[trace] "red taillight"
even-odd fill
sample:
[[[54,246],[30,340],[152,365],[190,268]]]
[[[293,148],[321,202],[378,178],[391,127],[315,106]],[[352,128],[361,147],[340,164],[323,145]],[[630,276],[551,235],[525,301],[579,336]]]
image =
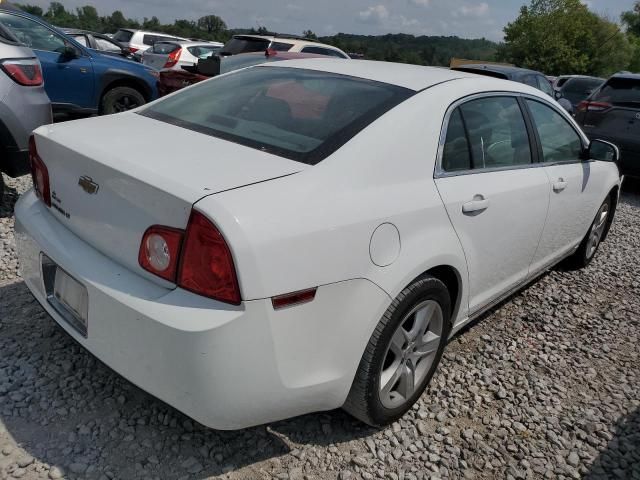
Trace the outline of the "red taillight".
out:
[[[231,252],[224,238],[215,225],[199,212],[192,210],[185,236],[177,282],[180,287],[198,294],[228,303],[239,305],[241,301],[239,287],[234,264]]]
[[[29,139],[29,155],[33,185],[37,196],[49,207],[51,207],[51,202],[50,187],[48,169],[38,154],[34,136],[32,135]]]
[[[180,47],[175,50],[170,53],[169,52],[168,58],[163,68],[171,68],[177,64],[180,58],[182,51],[182,47],[181,49]]]
[[[3,71],[18,84],[25,86],[41,86],[43,83],[43,77],[41,67],[39,61],[36,59],[15,59],[11,60],[5,60],[0,65]]]
[[[130,53],[134,54],[140,49],[133,47],[129,47],[129,49]]]
[[[265,56],[267,57],[276,56],[277,54],[277,50],[270,48],[268,48],[265,52]]]
[[[139,264],[146,270],[167,280],[175,283],[183,237],[184,232],[182,230],[161,226],[152,226],[144,233],[139,252]]]
[[[579,112],[592,111],[597,112],[604,111],[612,107],[611,103],[603,102],[595,102],[583,101],[578,105],[577,109]]]
[[[310,302],[314,300],[316,294],[317,288],[313,288],[307,290],[295,292],[283,295],[272,297],[272,305],[275,311],[276,310],[292,306]]]

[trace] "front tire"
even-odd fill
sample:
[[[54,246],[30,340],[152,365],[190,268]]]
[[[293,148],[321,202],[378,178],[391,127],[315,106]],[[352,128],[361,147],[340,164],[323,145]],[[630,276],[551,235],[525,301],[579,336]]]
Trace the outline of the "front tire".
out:
[[[567,259],[566,264],[570,269],[580,269],[589,265],[595,256],[608,225],[612,211],[612,201],[609,195],[600,207],[590,228],[580,245],[577,251]]]
[[[136,89],[129,87],[115,87],[106,92],[103,97],[101,107],[101,114],[106,115],[124,112],[136,108],[145,104],[147,99]]]
[[[383,316],[371,337],[362,358],[344,408],[351,415],[372,426],[381,426],[394,422],[405,414],[419,398],[430,381],[440,361],[451,330],[451,303],[449,293],[443,282],[430,275],[417,280],[399,294]]]

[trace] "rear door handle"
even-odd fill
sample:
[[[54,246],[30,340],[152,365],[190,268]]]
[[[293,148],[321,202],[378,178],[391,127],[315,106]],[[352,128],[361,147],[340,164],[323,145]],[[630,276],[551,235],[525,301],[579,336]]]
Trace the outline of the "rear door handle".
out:
[[[566,189],[568,182],[566,182],[563,178],[559,178],[556,182],[553,183],[553,188],[554,192],[559,193]]]
[[[484,211],[488,208],[490,203],[488,199],[481,195],[475,195],[473,200],[467,202],[462,205],[462,209],[463,213],[472,213]]]

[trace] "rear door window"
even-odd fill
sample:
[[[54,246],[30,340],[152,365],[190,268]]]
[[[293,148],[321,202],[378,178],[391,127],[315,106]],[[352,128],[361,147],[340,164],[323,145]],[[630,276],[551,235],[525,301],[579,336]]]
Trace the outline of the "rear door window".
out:
[[[540,102],[527,99],[526,101],[528,106],[541,143],[544,162],[576,161],[580,159],[583,147],[581,138],[574,129],[563,116],[550,107]]]
[[[601,90],[596,93],[593,98],[594,101],[610,103],[614,105],[640,108],[640,79],[631,78],[615,77],[608,80]]]
[[[121,52],[121,47],[116,43],[107,39],[99,37],[94,37],[97,45],[98,49],[102,51],[115,52]]]
[[[444,171],[450,172],[470,170],[472,167],[470,150],[465,128],[459,108],[456,108],[450,117],[442,158],[442,167]]]

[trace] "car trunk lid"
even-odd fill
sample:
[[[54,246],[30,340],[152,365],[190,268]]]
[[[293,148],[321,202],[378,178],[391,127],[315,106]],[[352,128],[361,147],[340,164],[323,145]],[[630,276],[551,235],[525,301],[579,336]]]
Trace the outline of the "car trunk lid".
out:
[[[186,227],[193,203],[206,196],[292,174],[305,169],[307,165],[165,123],[133,113],[126,113],[115,116],[102,117],[40,128],[34,133],[38,152],[47,168],[50,181],[52,212],[65,226],[105,255],[159,284],[170,286],[167,282],[143,270],[138,263],[140,242],[146,229],[155,224],[182,229]]]

